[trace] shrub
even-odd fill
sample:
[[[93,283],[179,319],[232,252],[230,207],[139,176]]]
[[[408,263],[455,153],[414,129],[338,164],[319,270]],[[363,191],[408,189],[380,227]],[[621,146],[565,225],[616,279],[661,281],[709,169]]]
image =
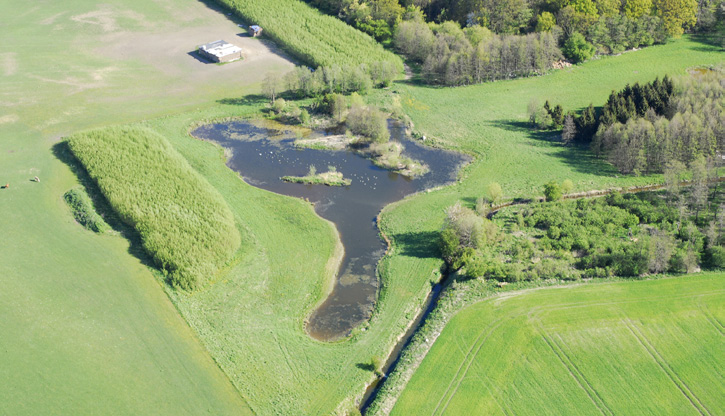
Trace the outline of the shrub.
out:
[[[561,187],[562,193],[565,195],[571,193],[571,192],[574,188],[574,184],[573,183],[570,179],[567,179],[562,182]]]
[[[282,98],[278,98],[273,101],[272,106],[272,110],[277,114],[279,114],[283,112],[287,106],[287,105],[286,101]]]
[[[167,273],[173,286],[188,289],[197,288],[227,262],[240,246],[240,236],[229,208],[220,194],[200,175],[188,163],[163,137],[144,127],[113,127],[75,134],[68,139],[68,145],[123,222],[131,226],[139,233],[144,248],[159,267]]]
[[[64,199],[69,206],[77,222],[88,229],[98,233],[103,233],[109,230],[109,226],[95,210],[92,202],[90,198],[84,190],[80,187],[75,187],[64,193]]]
[[[562,197],[562,191],[561,187],[558,183],[554,181],[550,181],[550,182],[544,185],[544,194],[547,201],[559,201]]]
[[[712,246],[707,249],[706,253],[707,263],[708,267],[720,269],[725,269],[725,247],[719,246]]]
[[[488,184],[486,188],[486,194],[488,198],[492,204],[498,204],[501,200],[503,196],[502,188],[498,183],[494,182]]]
[[[308,125],[310,122],[310,116],[309,112],[305,109],[302,109],[300,112],[299,118],[300,124],[304,125]]]
[[[375,142],[388,142],[390,135],[387,124],[387,119],[386,115],[376,108],[368,107],[353,107],[349,112],[346,123],[352,133],[366,137]]]
[[[583,35],[575,31],[566,41],[562,50],[563,54],[570,60],[575,63],[579,63],[585,61],[593,56],[595,51],[594,46],[587,42]]]

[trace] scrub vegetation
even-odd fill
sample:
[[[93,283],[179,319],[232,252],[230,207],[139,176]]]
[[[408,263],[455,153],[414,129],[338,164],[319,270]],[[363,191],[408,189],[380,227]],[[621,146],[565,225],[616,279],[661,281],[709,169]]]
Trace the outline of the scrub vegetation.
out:
[[[137,127],[111,127],[103,129],[78,133],[68,139],[68,145],[120,218],[139,233],[143,246],[158,266],[167,273],[173,286],[189,290],[197,289],[210,280],[219,269],[225,265],[240,246],[240,236],[235,226],[233,216],[220,194],[187,163],[162,136],[148,129]]]
[[[441,235],[441,251],[448,265],[471,278],[486,278],[509,282],[554,278],[562,280],[579,280],[583,278],[632,277],[661,273],[690,273],[704,268],[725,269],[725,205],[717,182],[710,190],[704,180],[681,193],[669,196],[663,193],[615,194],[600,198],[539,204],[507,208],[496,214],[493,221],[482,218],[476,213],[457,204],[447,209],[447,220]],[[702,200],[692,196],[703,192]]]
[[[678,414],[715,413],[725,398],[725,391],[718,379],[725,362],[722,352],[722,323],[725,318],[725,295],[722,289],[722,274],[703,274],[684,278],[671,278],[647,281],[592,284],[491,295],[489,299],[466,308],[451,319],[416,372],[392,411],[391,415],[430,414],[564,414],[625,413]]]
[[[311,66],[317,67],[321,66],[370,64],[385,61],[392,62],[401,72],[403,64],[398,56],[386,50],[371,37],[333,17],[328,16],[299,0],[215,0],[234,11],[247,21],[261,26],[264,30],[263,34],[278,43],[299,60]]]

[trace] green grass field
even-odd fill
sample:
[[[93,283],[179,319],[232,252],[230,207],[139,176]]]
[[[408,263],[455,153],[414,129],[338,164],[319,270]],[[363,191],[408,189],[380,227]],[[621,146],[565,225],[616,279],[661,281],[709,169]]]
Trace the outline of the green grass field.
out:
[[[464,184],[412,198],[386,210],[383,226],[397,245],[379,268],[385,284],[373,320],[350,341],[326,345],[308,338],[301,323],[323,294],[336,243],[334,232],[304,202],[264,192],[245,184],[224,165],[220,149],[187,136],[189,126],[203,119],[258,114],[264,102],[254,97],[266,72],[291,69],[290,61],[273,53],[275,47],[256,40],[238,38],[260,57],[226,65],[206,65],[187,55],[200,43],[237,35],[237,24],[197,1],[110,1],[100,5],[88,0],[72,0],[33,6],[17,1],[0,3],[0,21],[6,41],[0,49],[0,182],[12,184],[0,193],[0,217],[3,221],[0,243],[0,335],[2,380],[14,380],[0,386],[0,408],[11,414],[150,414],[245,414],[251,408],[257,413],[327,414],[358,394],[374,376],[365,367],[373,355],[384,355],[414,314],[441,264],[431,243],[442,218],[442,208],[458,199],[479,196],[487,169],[494,173],[506,168],[521,169],[516,159],[488,151],[514,149],[525,160],[536,160],[540,168],[521,171],[522,177],[500,173],[499,180],[508,196],[527,190],[525,183],[561,176],[572,178],[580,188],[622,182],[611,176],[579,172],[558,146],[528,138],[527,133],[496,127],[493,121],[523,118],[529,91],[551,91],[563,97],[567,78],[563,72],[544,77],[451,90],[404,86],[399,88],[412,102],[407,106],[419,130],[461,147],[468,146],[484,158],[467,170]],[[159,132],[220,192],[231,209],[245,244],[237,254],[239,262],[208,290],[188,295],[168,290],[120,236],[95,234],[76,224],[62,196],[79,181],[51,149],[62,137],[87,128],[150,120],[146,125]],[[572,77],[577,103],[562,104],[584,106],[592,99],[582,90],[595,81],[594,93],[602,96],[626,82],[719,60],[718,52],[685,38],[651,53],[647,50],[582,65]],[[654,68],[635,61],[643,56]]]
[[[719,273],[646,281],[588,284],[569,287],[541,289],[504,294],[464,309],[450,321],[413,377],[391,414],[395,415],[462,414],[721,414],[725,400],[725,389],[722,376],[725,360],[724,328],[725,312],[725,275]]]
[[[5,42],[0,49],[0,182],[11,187],[0,191],[0,288],[0,413],[20,415],[55,414],[225,414],[234,415],[251,413],[241,394],[236,390],[177,311],[147,266],[131,253],[128,241],[118,236],[93,233],[76,223],[62,195],[79,183],[76,176],[51,150],[61,137],[80,130],[212,105],[218,100],[257,91],[261,69],[292,68],[292,63],[269,52],[256,61],[219,66],[202,64],[188,54],[196,45],[239,30],[233,22],[197,1],[153,2],[139,0],[103,2],[71,0],[33,4],[18,1],[0,2],[0,24]],[[29,181],[36,175],[42,180],[38,183]],[[239,80],[230,84],[227,77]]]

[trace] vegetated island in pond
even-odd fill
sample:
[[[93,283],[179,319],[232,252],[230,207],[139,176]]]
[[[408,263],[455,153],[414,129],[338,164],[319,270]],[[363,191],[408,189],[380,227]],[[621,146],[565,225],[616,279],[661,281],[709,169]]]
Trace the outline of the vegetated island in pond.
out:
[[[347,186],[351,185],[351,180],[344,177],[342,173],[337,171],[334,166],[328,166],[329,170],[326,172],[317,173],[314,165],[312,165],[307,175],[305,176],[284,176],[280,178],[284,181],[292,183],[311,184],[320,184],[330,186]]]
[[[368,143],[363,139],[347,134],[332,135],[320,137],[299,139],[294,142],[295,147],[323,150],[349,150],[369,159],[378,167],[398,173],[404,176],[413,177],[417,177],[423,175],[429,171],[429,167],[425,164],[411,158],[407,156],[403,155],[404,147],[400,142],[378,142]]]
[[[336,150],[299,147],[300,140],[309,143],[324,143],[323,137],[331,137],[325,133],[302,130],[301,136],[292,132],[290,127],[270,122],[231,121],[201,126],[191,133],[196,137],[217,143],[224,147],[229,157],[226,165],[241,174],[246,182],[256,187],[277,193],[306,199],[313,203],[317,214],[335,224],[345,251],[333,290],[307,320],[306,330],[315,339],[327,341],[337,340],[350,335],[352,330],[371,316],[376,301],[379,285],[376,268],[387,247],[380,237],[376,222],[379,213],[383,207],[408,195],[455,181],[459,167],[468,162],[468,157],[458,153],[423,146],[407,136],[405,126],[396,122],[387,123],[393,140],[388,142],[405,148],[405,156],[430,167],[427,173],[413,177],[382,169],[346,145],[342,145]],[[298,177],[310,176],[309,166],[331,166],[351,182],[348,186],[305,186],[280,180],[283,176]],[[340,140],[333,137],[327,144]]]

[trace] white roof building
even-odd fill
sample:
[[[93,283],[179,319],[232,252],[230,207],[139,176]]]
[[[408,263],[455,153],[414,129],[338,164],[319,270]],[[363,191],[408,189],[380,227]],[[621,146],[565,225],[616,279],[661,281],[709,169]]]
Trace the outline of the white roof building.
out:
[[[242,49],[223,40],[217,40],[200,46],[199,49],[200,54],[215,62],[228,62],[242,58]]]

